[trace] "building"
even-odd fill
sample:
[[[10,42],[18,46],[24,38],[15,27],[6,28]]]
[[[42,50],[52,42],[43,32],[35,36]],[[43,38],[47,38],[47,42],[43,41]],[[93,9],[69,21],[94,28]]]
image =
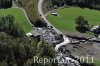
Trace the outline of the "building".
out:
[[[97,26],[93,26],[91,29],[91,31],[97,34],[100,34],[100,25],[95,25]]]
[[[30,40],[32,36],[33,37],[37,39],[39,42],[41,40],[41,36],[38,32],[34,31],[31,31],[25,35],[27,36]]]
[[[100,29],[100,25],[96,25],[92,27],[90,31],[93,31],[97,29]]]
[[[51,14],[55,16],[58,16],[58,14],[56,10],[53,10]]]
[[[58,16],[58,13],[54,13],[53,11],[52,15],[57,16]]]
[[[96,37],[99,37],[100,33],[100,25],[95,25],[97,26],[93,26],[90,31],[93,32]]]

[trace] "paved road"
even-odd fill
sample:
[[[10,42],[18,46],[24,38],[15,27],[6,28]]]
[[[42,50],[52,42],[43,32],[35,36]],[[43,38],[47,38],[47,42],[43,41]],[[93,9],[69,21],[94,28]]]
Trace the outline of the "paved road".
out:
[[[42,7],[43,0],[39,0],[38,5],[38,11],[40,15],[43,19],[48,25],[49,26],[53,26],[53,28],[58,34],[64,34],[56,28],[47,20],[43,12]],[[58,48],[69,43],[70,41],[67,36],[63,35],[64,37],[63,38],[64,40],[65,41],[59,44],[55,47],[55,50],[58,50]]]
[[[39,0],[38,5],[38,11],[41,16],[43,19],[48,25],[49,26],[53,26],[53,28],[58,34],[62,34],[62,32],[61,32],[52,25],[46,18],[43,12],[42,7],[43,0]]]
[[[60,34],[62,34],[62,32],[61,32],[57,29],[48,21],[43,13],[42,8],[42,4],[43,0],[39,0],[38,7],[39,14],[41,14],[41,16],[48,25],[49,26],[53,26],[55,31]],[[55,50],[57,51],[59,47],[62,47],[60,46],[65,45],[71,41],[68,39],[69,38],[64,35],[63,40],[64,38],[64,42],[60,43],[61,44],[56,45]],[[23,10],[26,17],[31,26],[35,26],[31,23],[27,16],[26,11],[22,8],[17,7],[13,2],[14,7],[11,8],[18,8]],[[18,0],[16,0],[16,1],[17,1]],[[35,28],[36,27],[34,27],[34,28]],[[66,58],[66,60],[67,60],[67,59]],[[75,60],[75,62],[76,62],[76,61]]]
[[[42,8],[42,6],[43,0],[39,0],[38,5],[38,11],[40,15],[48,25],[49,26],[53,26],[53,28],[58,34],[62,34],[62,32],[61,32],[57,29],[48,21],[43,13]],[[64,42],[63,40],[63,42],[58,44],[57,46],[56,44],[55,50],[58,51],[58,49],[62,46],[67,44],[71,42],[70,41],[66,35],[63,35]],[[73,61],[73,59],[71,57],[70,59],[71,60],[76,64],[78,63],[75,63],[79,61]],[[66,60],[70,60],[68,59],[70,57],[67,57]],[[71,66],[71,65],[70,64],[70,66]],[[75,66],[75,65],[74,64],[74,66]]]
[[[41,13],[41,16],[48,25],[49,26],[53,26],[53,28],[58,34],[62,34],[62,32],[61,32],[57,29],[48,21],[43,13],[42,8],[42,4],[43,0],[39,0],[38,5],[38,11],[40,15]],[[65,45],[71,41],[68,39],[69,38],[64,35],[63,40],[64,38],[64,42],[63,42],[59,44],[55,47],[55,50],[59,50],[57,49],[63,45]],[[15,6],[11,8],[17,8],[23,10],[24,14],[25,14],[26,18],[31,26],[34,28],[32,29],[36,29],[33,24],[32,24],[27,16],[26,11],[22,8],[16,6],[14,2],[13,5]],[[18,0],[16,0],[16,1],[17,1]]]

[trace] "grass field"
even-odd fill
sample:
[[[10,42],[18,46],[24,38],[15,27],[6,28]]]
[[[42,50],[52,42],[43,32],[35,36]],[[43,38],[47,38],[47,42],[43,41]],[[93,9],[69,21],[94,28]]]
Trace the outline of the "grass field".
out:
[[[23,11],[20,9],[15,8],[12,8],[8,9],[0,9],[0,16],[5,16],[9,14],[13,15],[15,18],[16,22],[18,22],[18,23],[22,28],[25,32],[25,33],[29,32],[32,28],[28,22],[25,16]]]
[[[48,20],[56,27],[61,30],[66,31],[72,32],[76,32],[75,26],[76,28],[75,19],[79,16],[84,16],[87,21],[88,21],[90,25],[96,25],[100,24],[100,11],[87,9],[88,8],[83,9],[76,7],[68,7],[70,8],[58,9],[59,16],[54,16],[50,14],[47,16]]]
[[[96,66],[100,66],[100,60],[95,60],[94,63]]]

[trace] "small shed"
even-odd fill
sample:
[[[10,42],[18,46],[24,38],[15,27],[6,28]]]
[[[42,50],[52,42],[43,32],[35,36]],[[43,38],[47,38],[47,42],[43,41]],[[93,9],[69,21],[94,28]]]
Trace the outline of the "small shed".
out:
[[[100,29],[100,25],[96,25],[92,27],[90,31],[93,31],[97,29]]]
[[[39,33],[35,31],[34,31],[29,32],[33,35],[32,36],[36,37],[41,35]]]
[[[52,15],[57,16],[58,16],[58,13],[52,13]]]
[[[55,16],[58,16],[58,14],[56,10],[53,10],[51,14]]]
[[[29,33],[26,34],[27,37],[28,35],[28,37],[33,35],[29,32]]]
[[[25,35],[28,37],[29,37],[30,40],[32,37],[33,37],[39,41],[41,40],[41,36],[38,32],[34,31],[31,31]]]
[[[97,38],[100,33],[100,25],[95,25],[97,26],[93,26],[91,29],[92,32],[96,34],[95,35]]]
[[[35,31],[32,31],[28,33],[25,35],[29,37],[33,36],[36,37],[41,35],[39,33]]]

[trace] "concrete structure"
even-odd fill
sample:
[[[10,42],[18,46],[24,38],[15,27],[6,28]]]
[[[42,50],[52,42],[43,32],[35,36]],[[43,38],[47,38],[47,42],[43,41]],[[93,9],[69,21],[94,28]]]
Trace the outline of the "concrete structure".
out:
[[[90,31],[93,31],[99,28],[100,26],[100,25],[96,25],[92,27]]]
[[[32,31],[26,34],[26,36],[30,37],[32,36],[36,37],[41,35],[35,31]]]
[[[58,13],[52,12],[51,14],[55,16],[58,16]]]
[[[51,11],[51,14],[55,16],[59,16],[58,15],[56,8],[55,10]]]

